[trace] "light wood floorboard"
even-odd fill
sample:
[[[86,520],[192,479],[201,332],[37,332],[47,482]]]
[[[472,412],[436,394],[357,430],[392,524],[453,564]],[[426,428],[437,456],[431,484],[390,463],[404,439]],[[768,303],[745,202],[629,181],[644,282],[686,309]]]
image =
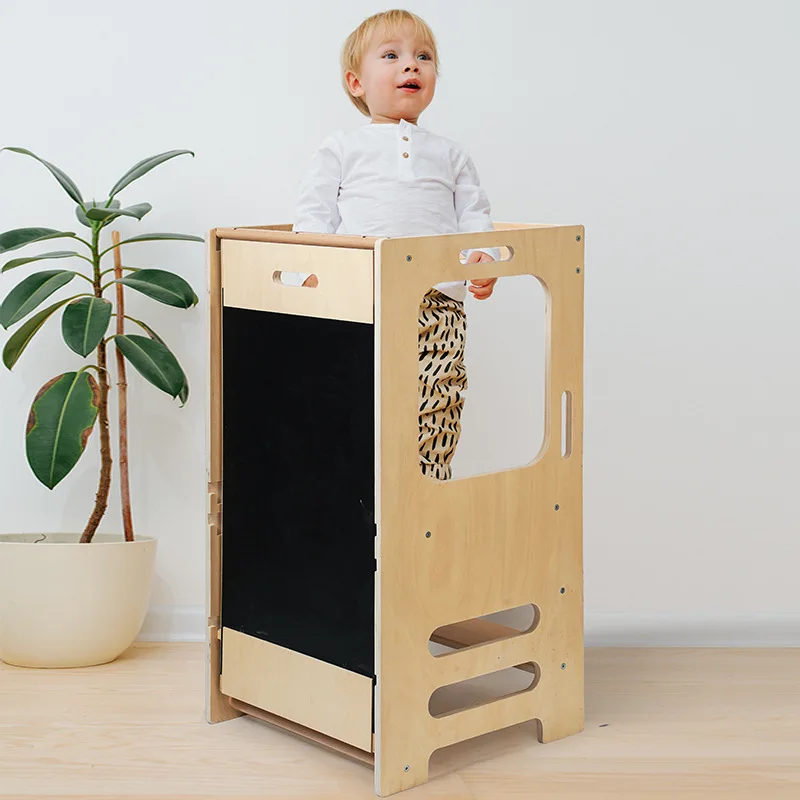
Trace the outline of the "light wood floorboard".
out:
[[[400,795],[411,800],[521,800],[525,798],[691,800],[722,797],[745,800],[800,800],[800,650],[600,649],[586,651],[586,731],[548,746],[537,743],[532,722],[439,751],[431,759],[431,783]],[[364,800],[373,797],[371,769],[251,719],[238,719],[211,727],[203,721],[204,647],[196,644],[138,644],[115,663],[97,668],[62,671],[26,670],[0,665],[0,798],[204,799],[269,798],[273,800]]]

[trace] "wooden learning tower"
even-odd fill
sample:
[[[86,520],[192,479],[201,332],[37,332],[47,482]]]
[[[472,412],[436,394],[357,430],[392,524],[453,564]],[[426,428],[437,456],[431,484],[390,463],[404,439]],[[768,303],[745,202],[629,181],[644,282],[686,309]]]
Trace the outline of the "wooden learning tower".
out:
[[[583,227],[497,223],[493,232],[402,238],[381,238],[293,233],[288,225],[212,229],[210,237],[210,389],[208,603],[208,720],[215,723],[247,713],[374,766],[376,794],[384,797],[427,781],[429,757],[436,749],[525,721],[536,720],[539,742],[550,742],[584,729],[582,513]],[[522,468],[443,482],[422,475],[418,459],[418,306],[427,289],[442,282],[527,274],[540,280],[546,295],[545,437],[537,457]],[[491,701],[435,717],[428,702],[439,688],[515,666],[533,675],[528,689]],[[486,619],[488,614],[532,605],[534,621],[523,631]],[[462,264],[462,250],[500,246],[509,258],[495,263]],[[282,270],[316,274],[318,287],[289,287],[280,282]],[[433,655],[428,642],[447,646],[444,655]]]

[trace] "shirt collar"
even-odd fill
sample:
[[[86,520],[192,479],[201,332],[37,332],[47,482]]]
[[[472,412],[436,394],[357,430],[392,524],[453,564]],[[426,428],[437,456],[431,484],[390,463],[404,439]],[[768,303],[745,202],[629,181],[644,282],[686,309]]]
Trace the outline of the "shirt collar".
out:
[[[424,129],[417,125],[409,122],[402,118],[397,124],[389,123],[375,123],[371,121],[365,124],[365,127],[397,129],[403,128],[402,129],[422,131]]]

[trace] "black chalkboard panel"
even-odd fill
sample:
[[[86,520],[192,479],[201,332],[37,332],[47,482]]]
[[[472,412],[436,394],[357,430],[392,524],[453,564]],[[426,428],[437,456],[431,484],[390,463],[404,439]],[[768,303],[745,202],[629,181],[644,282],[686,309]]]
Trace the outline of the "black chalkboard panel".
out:
[[[374,677],[374,326],[366,324],[223,307],[222,625],[370,677]]]

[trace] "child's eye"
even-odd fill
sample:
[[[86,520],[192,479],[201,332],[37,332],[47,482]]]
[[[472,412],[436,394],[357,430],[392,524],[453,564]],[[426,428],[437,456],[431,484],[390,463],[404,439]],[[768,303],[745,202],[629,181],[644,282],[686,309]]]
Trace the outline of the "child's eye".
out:
[[[392,52],[386,52],[383,57],[386,58],[397,58],[396,54]]]
[[[430,60],[430,56],[426,53],[421,53],[418,57],[421,59],[426,60]]]

